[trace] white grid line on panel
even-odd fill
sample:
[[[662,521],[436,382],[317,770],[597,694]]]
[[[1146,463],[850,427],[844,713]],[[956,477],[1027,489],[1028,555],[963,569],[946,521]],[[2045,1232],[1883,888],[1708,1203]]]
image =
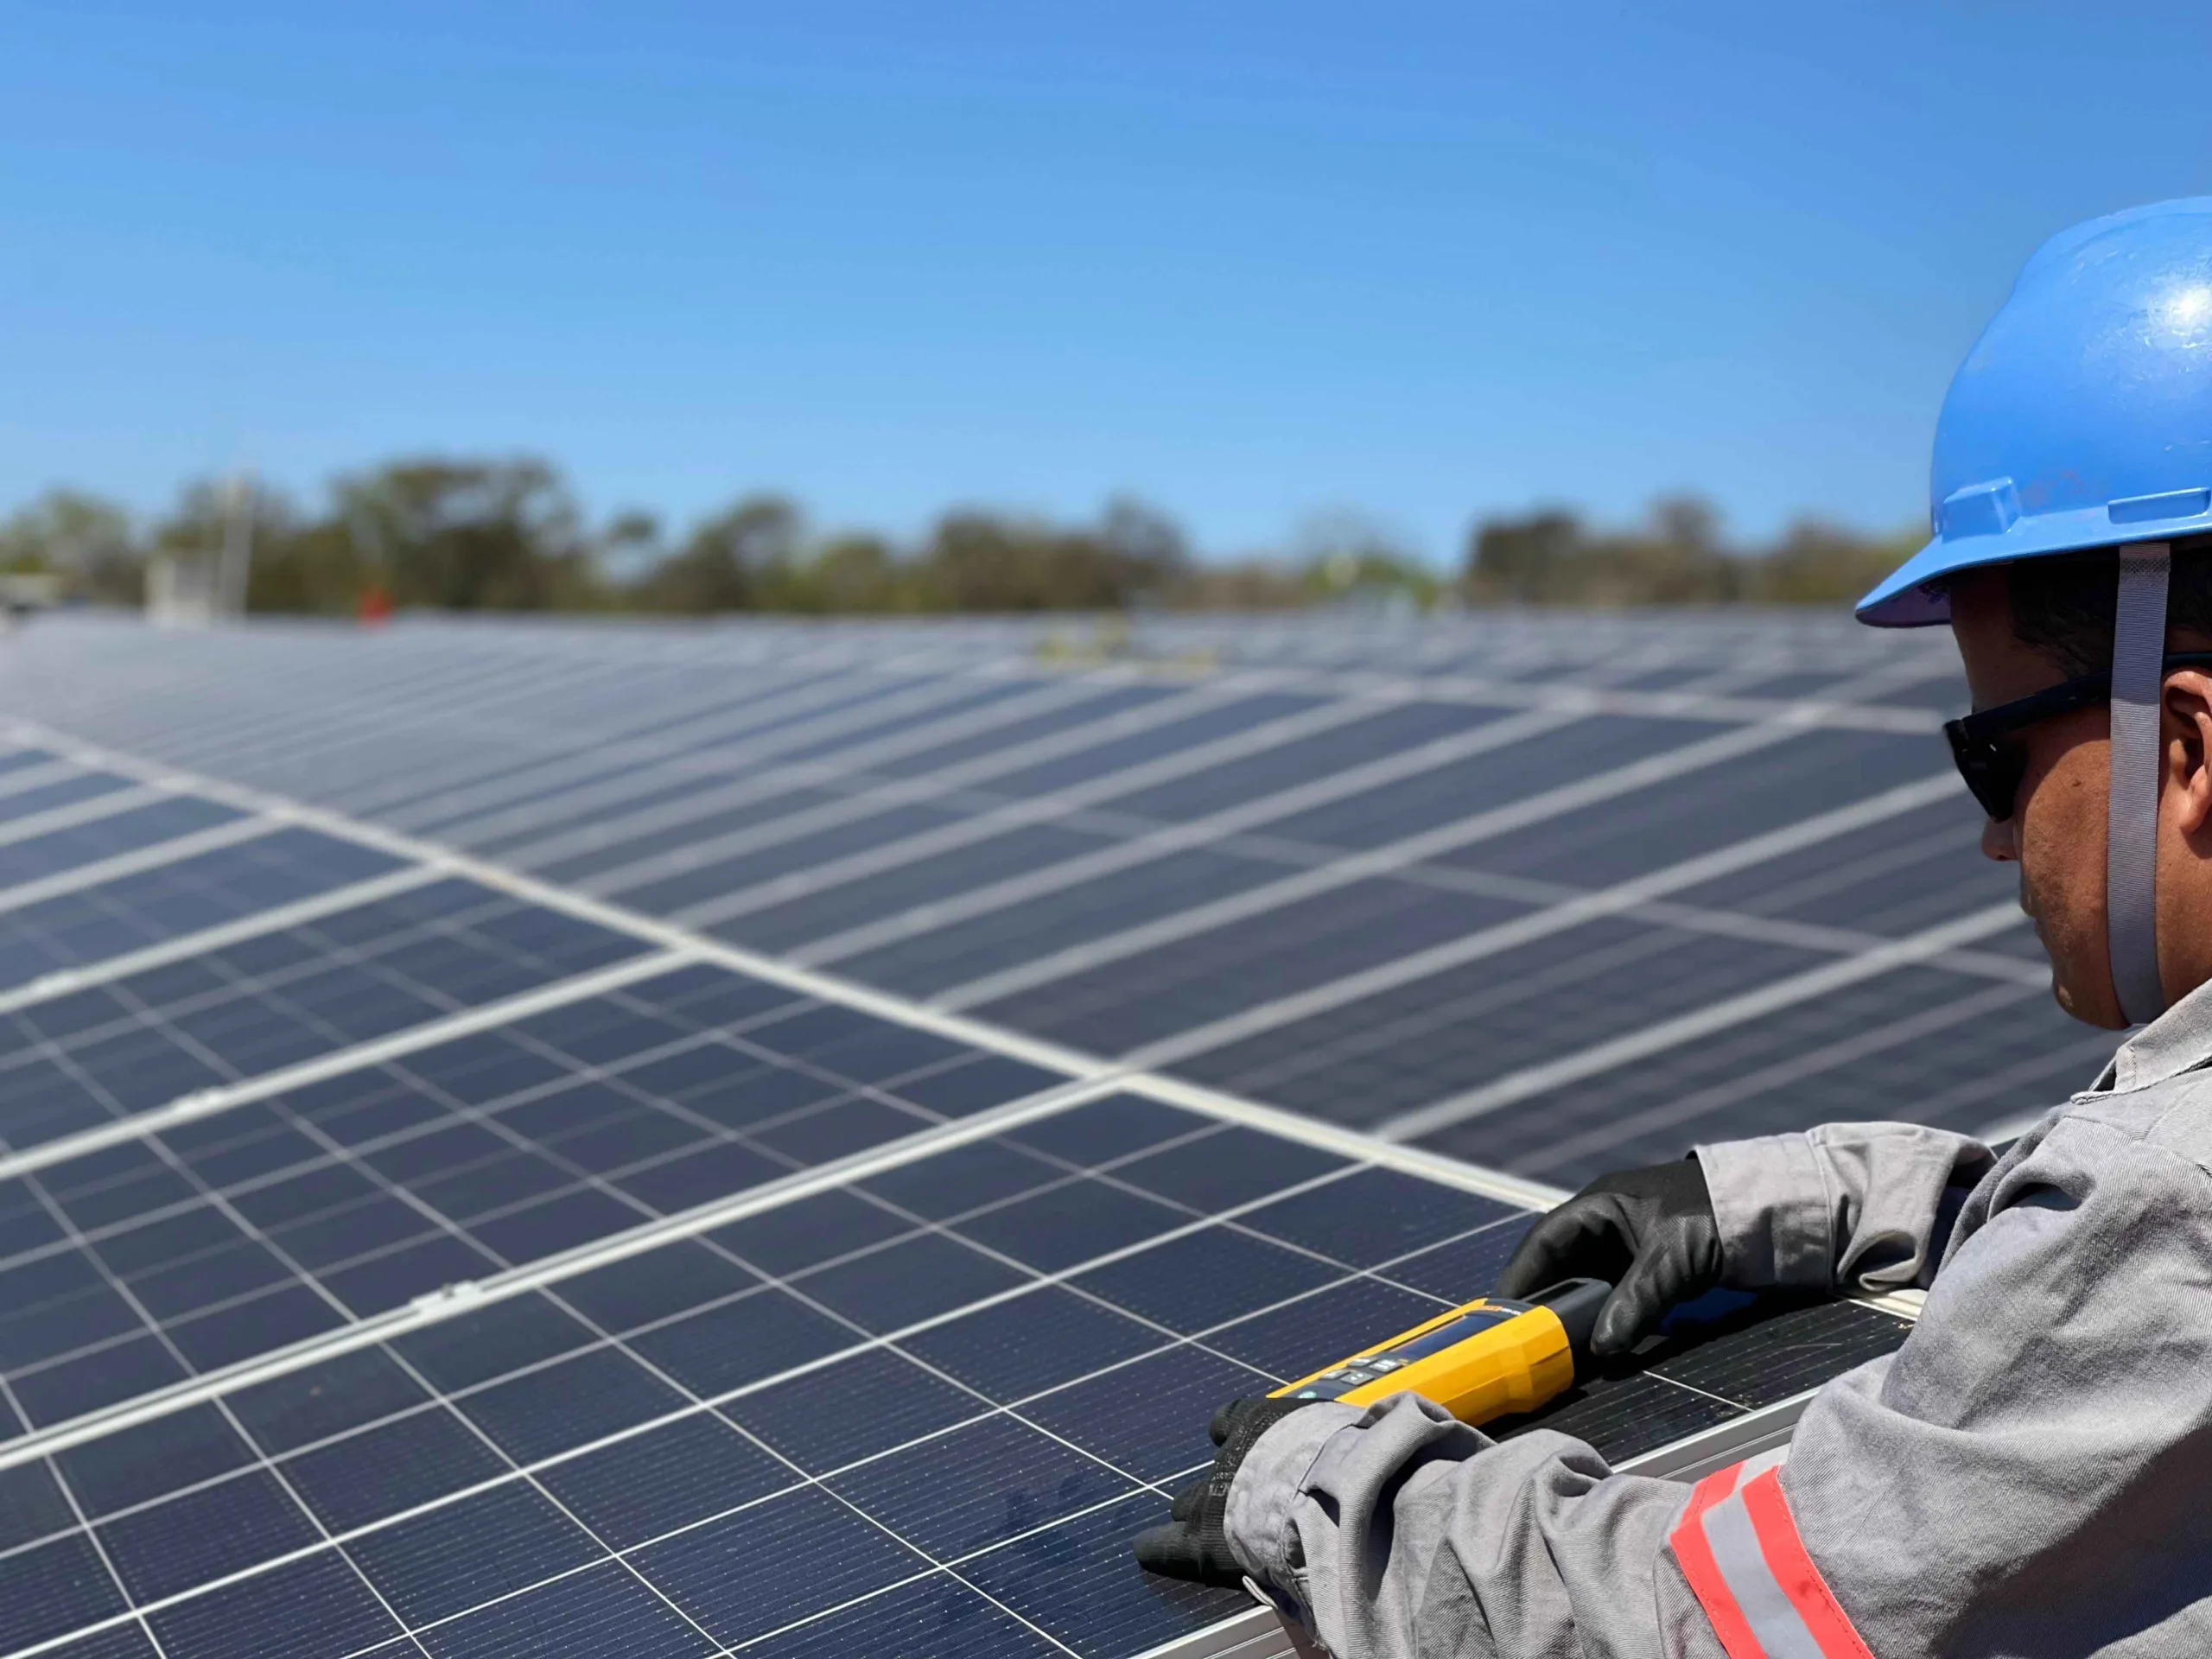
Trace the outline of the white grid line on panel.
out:
[[[1558,786],[1376,848],[1336,857],[1328,863],[1155,920],[1080,944],[938,992],[926,1003],[932,1009],[957,1012],[994,1002],[1080,973],[1414,864],[1604,802],[1622,791],[1678,777],[1781,743],[1801,729],[1792,724],[1738,728],[1571,784]]]
[[[1926,963],[1948,951],[2018,925],[2022,918],[2016,902],[1993,905],[1929,929],[1633,1032],[1544,1065],[1522,1069],[1484,1085],[1395,1116],[1376,1127],[1376,1134],[1389,1139],[1410,1139],[1431,1134],[1579,1079],[1743,1023],[1899,968]]]
[[[1086,827],[1102,827],[1084,809],[1124,794],[1202,772],[1210,768],[1375,715],[1392,705],[1346,701],[1198,747],[1207,753],[1182,751],[1045,794],[1020,798],[982,798],[969,815],[951,823],[727,892],[676,912],[676,918],[691,926],[709,925],[991,839],[1027,826],[1072,821]],[[577,885],[588,892],[617,893],[643,885],[626,870],[592,875]],[[1135,845],[1153,842],[1149,822],[1122,819],[1114,828],[1137,832]],[[1419,746],[1426,753],[1472,742],[1470,736]],[[689,868],[693,849],[683,849],[666,867],[670,873]],[[1170,849],[1149,843],[1143,854],[1123,861],[1141,861]],[[1484,747],[1511,741],[1510,733],[1493,739]],[[698,860],[703,863],[721,851],[716,847]],[[1545,725],[1561,723],[1557,716],[1541,716]]]
[[[987,666],[933,678],[900,679],[912,666],[902,658],[874,669],[849,662],[823,675],[768,685],[734,702],[726,699],[656,725],[651,736],[622,738],[605,745],[534,759],[512,772],[405,798],[404,809],[390,815],[397,823],[417,819],[470,823],[478,836],[526,828],[542,815],[530,802],[569,779],[594,780],[559,798],[582,804],[597,804],[638,792],[631,779],[640,774],[658,784],[694,770],[677,764],[709,742],[723,745],[748,763],[788,748],[836,739],[888,718],[901,719],[975,696],[977,689],[1007,678]],[[527,797],[516,802],[518,783]]]
[[[1547,1144],[1544,1159],[1562,1163],[1658,1128],[1675,1127],[1770,1089],[1801,1080],[1852,1060],[1916,1042],[1993,1011],[2025,1000],[2045,989],[2044,983],[1990,986],[1923,1009],[1894,1023],[1865,1030],[1671,1099],[1662,1105],[1627,1114],[1600,1128]],[[2037,1057],[2037,1064],[2048,1064],[2048,1057]]]
[[[505,665],[459,655],[418,664],[424,671],[411,681],[376,682],[372,654],[344,666],[362,677],[346,683],[353,694],[342,710],[332,705],[327,683],[309,679],[296,681],[300,695],[286,698],[272,710],[264,698],[249,702],[241,685],[233,683],[237,664],[216,656],[201,678],[209,681],[197,702],[173,696],[142,697],[149,721],[176,711],[186,718],[164,728],[174,731],[167,750],[187,766],[221,760],[238,751],[276,758],[288,747],[312,750],[346,730],[365,735],[378,717],[355,721],[352,711],[364,708],[392,710],[418,703],[428,712],[469,706],[491,693]]]
[[[190,1374],[194,1368],[163,1326],[126,1281],[113,1272],[98,1252],[89,1248],[83,1235],[65,1211],[34,1183],[33,1190],[48,1215],[84,1259],[90,1262],[111,1293],[121,1299],[182,1371]],[[257,1446],[221,1394],[214,1394],[207,1400],[245,1446],[256,1450],[254,1465],[275,1479],[327,1545],[335,1544],[332,1534],[312,1509],[305,1503],[285,1472],[258,1454]],[[245,1218],[224,1205],[232,1220],[277,1256],[303,1282],[330,1303],[342,1319],[346,1311],[315,1281],[299,1272],[298,1264]],[[143,1616],[142,1605],[117,1574],[117,1582],[128,1606]],[[391,1615],[394,1611],[365,1575],[361,1575],[365,1586]],[[98,1535],[87,1525],[86,1533],[99,1543]],[[338,1554],[352,1566],[351,1559],[340,1547]],[[65,1489],[69,1484],[65,1476],[59,1478]]]
[[[796,723],[824,703],[834,703],[874,678],[890,687],[887,696],[899,696],[900,675],[928,673],[931,654],[916,651],[879,662],[851,646],[832,646],[779,664],[737,663],[728,665],[728,681],[658,709],[648,735],[637,735],[636,710],[625,707],[616,712],[629,726],[578,747],[566,721],[547,721],[533,709],[531,720],[499,721],[491,734],[529,749],[517,772],[589,769],[609,760],[645,764],[683,753],[705,734],[725,728],[734,734],[776,722]],[[395,800],[408,803],[407,810],[462,810],[474,802],[496,802],[505,791],[503,778],[469,779],[467,765],[457,761],[425,779],[413,778],[356,796],[354,810],[379,810]],[[419,728],[435,710],[402,721],[401,731]],[[950,696],[931,680],[918,689]],[[740,676],[758,677],[749,686]]]
[[[200,1090],[118,1122],[0,1156],[0,1181],[175,1126],[193,1122],[293,1089],[611,990],[694,963],[699,958],[680,949],[652,951],[484,1005],[472,1007],[227,1085]]]
[[[512,1296],[518,1295],[837,1186],[849,1185],[1128,1089],[1227,1123],[1249,1127],[1341,1156],[1352,1164],[1395,1170],[1524,1209],[1545,1209],[1567,1196],[1561,1190],[1258,1104],[1173,1078],[1108,1077],[1077,1079],[747,1190],[481,1280],[456,1284],[394,1309],[0,1446],[0,1468],[160,1416],[219,1390],[263,1382]],[[1222,1213],[1230,1215],[1281,1196],[1274,1194]],[[917,1330],[953,1315],[918,1323]]]
[[[1173,756],[1144,765],[1160,768],[1158,774],[1094,779],[1071,788],[991,808],[977,821],[952,825],[822,867],[770,880],[718,898],[681,914],[683,920],[700,925],[824,887],[985,837],[995,831],[1064,816],[1071,804],[1087,804],[1178,775]],[[660,875],[677,874],[817,827],[808,814],[734,832],[728,836],[650,855],[615,869],[594,872],[577,884],[585,891],[605,893],[622,892]],[[1604,693],[1582,687],[1557,688],[1544,709],[1533,711],[1530,733],[1607,709]],[[1375,707],[1420,699],[1412,682],[1387,682],[1382,685],[1344,694]],[[945,776],[973,783],[1011,766],[960,768]],[[508,850],[519,861],[539,864],[550,856],[540,845]],[[596,826],[585,826],[571,836],[554,837],[563,847],[589,845]],[[812,812],[833,814],[823,822],[844,822],[856,809],[834,804]],[[906,786],[893,785],[866,796],[890,802],[908,798]],[[1817,710],[1807,709],[1802,717],[1817,723]],[[1536,718],[1547,711],[1556,717],[1549,723]],[[658,815],[651,810],[641,817],[657,823]],[[681,801],[670,810],[683,810],[689,804]],[[1451,757],[1446,750],[1434,764]],[[948,791],[931,788],[932,797]]]
[[[94,779],[102,775],[66,760],[57,760],[39,763],[0,773],[0,801],[75,779]]]
[[[1030,740],[911,779],[873,779],[862,766],[837,766],[827,762],[800,763],[715,792],[704,815],[729,803],[769,796],[814,783],[860,779],[835,799],[593,873],[573,884],[594,894],[625,889],[906,805],[944,799],[971,785],[1246,700],[1253,692],[1206,686]],[[1030,822],[1047,822],[1072,810],[1057,795],[989,806],[981,814],[824,865],[824,869],[872,858],[888,858],[893,864],[937,850],[946,834],[975,828],[966,839],[980,839]],[[1191,761],[1183,751],[1126,769],[1173,777],[1237,755],[1239,737],[1251,742],[1251,751],[1374,713],[1381,705],[1332,704],[1274,723],[1294,729],[1255,741],[1242,733],[1198,746],[1216,752],[1206,760]],[[638,829],[650,834],[671,820],[658,807],[639,816]],[[503,854],[527,865],[547,861],[537,847],[522,847]],[[923,753],[949,740],[925,733],[908,750]],[[690,821],[691,797],[674,804],[686,810],[677,823]],[[758,885],[772,893],[787,876]],[[615,833],[606,844],[618,844],[623,835]]]
[[[512,893],[794,989],[950,1038],[964,1044],[1093,1079],[1132,1080],[1138,1072],[1057,1045],[1039,1043],[982,1023],[966,1020],[713,941],[472,860],[454,857],[448,861],[462,873]],[[1793,721],[1734,732],[1654,759],[1670,774],[1780,741],[1800,728]],[[287,802],[282,804],[302,820],[402,856],[441,855],[405,838]],[[142,763],[22,723],[22,741],[85,750],[92,760],[128,770]],[[1882,945],[1846,964],[1863,975],[1898,949],[1922,949],[1919,936],[1904,945]],[[257,808],[267,804],[258,794],[217,785],[205,790],[213,799],[230,798]],[[1941,929],[1944,950],[1971,941]],[[1530,810],[1525,802],[1503,810],[1516,813]],[[1614,784],[1625,788],[1634,780],[1616,776]]]
[[[1942,773],[1732,844],[1604,889],[1597,889],[1459,938],[1177,1033],[1127,1055],[1128,1065],[1154,1069],[1593,921],[1633,911],[1646,901],[1731,874],[1956,794],[1960,787],[1955,775]],[[1973,967],[2003,977],[2040,984],[2044,976],[2031,963],[1993,957]],[[1833,951],[1838,942],[1830,938],[1799,938],[1781,929],[1776,941]],[[1896,941],[1858,935],[1846,946],[1861,954],[1883,950]],[[1703,930],[1736,936],[1764,931],[1755,925],[1733,929],[1715,919]]]
[[[228,945],[266,932],[282,930],[444,880],[449,872],[427,865],[413,865],[172,938],[142,948],[47,973],[17,988],[0,993],[0,1014]]]
[[[443,680],[400,696],[362,700],[345,721],[334,723],[324,718],[326,711],[309,703],[276,711],[282,724],[273,730],[241,728],[209,735],[187,750],[193,766],[219,766],[240,750],[251,750],[256,764],[283,761],[290,751],[322,756],[436,722],[441,712],[466,707],[472,725],[493,736],[511,740],[521,734],[493,712],[499,703],[531,702],[550,690],[564,690],[580,681],[611,679],[623,671],[620,664],[576,665],[563,662],[542,662],[524,666],[519,671],[480,684],[486,668],[454,664]]]
[[[122,788],[14,819],[0,820],[0,846],[8,845],[136,810],[174,797],[173,791],[159,785],[140,785]]]
[[[1016,722],[1151,683],[1130,677],[1090,676],[1054,688],[1049,698],[1033,691],[961,709],[941,719],[837,748],[822,758],[772,762],[773,756],[799,741],[685,753],[667,768],[677,777],[696,777],[703,787],[696,791],[512,845],[518,861],[540,864],[679,825],[747,802],[809,787],[836,789],[842,798],[830,806],[875,799],[886,805],[951,792],[963,785],[1267,693],[1274,688],[1265,674],[1242,674],[1195,685],[1160,684],[1165,695],[1155,702],[1095,717],[1090,721],[1021,740],[1013,746],[908,779],[876,778],[870,769]],[[936,682],[936,687],[970,690],[992,677],[980,673]],[[877,725],[887,711],[870,704],[841,713],[874,715]],[[551,798],[562,813],[572,811],[573,796]],[[771,762],[766,773],[751,775],[763,761]],[[661,785],[668,780],[647,775],[643,781]]]
[[[862,746],[877,727],[988,701],[994,677],[984,673],[868,690],[873,677],[856,671],[795,688],[812,694],[803,700],[776,692],[658,729],[651,739],[625,739],[620,747],[645,752],[627,759],[588,749],[484,778],[475,785],[410,798],[378,817],[398,829],[438,832],[473,844],[532,844],[643,813],[658,798],[669,798],[671,806],[745,776],[790,752]],[[773,709],[791,708],[779,721]]]
[[[506,855],[533,863],[604,844],[593,835],[643,832],[801,787],[835,786],[855,775],[865,777],[868,766],[1082,705],[1134,683],[1087,677],[1027,689],[977,706],[962,707],[934,723],[861,741],[821,760],[775,763],[773,756],[817,739],[799,725],[772,730],[755,741],[670,757],[651,770],[634,771],[602,791],[618,799],[664,788],[669,784],[696,778],[702,787],[685,795],[516,847]],[[439,826],[442,836],[465,828],[470,838],[526,830],[546,817],[550,807],[541,802]],[[840,713],[862,729],[881,720],[883,712],[872,702]],[[944,702],[969,684],[949,677],[932,686]],[[551,803],[563,816],[575,810],[570,796],[556,796]],[[1028,741],[1045,747],[1072,740],[1065,733]],[[853,810],[842,800],[809,811]],[[988,770],[993,756],[966,765]],[[1090,728],[1077,725],[1073,741]]]
[[[518,1463],[484,1435],[465,1412],[453,1412],[473,1431],[486,1440],[492,1452],[507,1465],[509,1472],[493,1477],[427,1501],[407,1510],[387,1516],[334,1536],[324,1529],[326,1538],[333,1539],[341,1552],[346,1542],[392,1528],[427,1514],[454,1506],[482,1492],[520,1478],[567,1514],[567,1506],[544,1491],[542,1483],[535,1478],[537,1472],[587,1457],[626,1441],[632,1440],[670,1424],[706,1412],[748,1395],[785,1385],[813,1372],[868,1351],[893,1348],[927,1331],[994,1306],[1000,1305],[1043,1289],[1062,1286],[1065,1281],[1136,1255],[1172,1240],[1216,1225],[1236,1228],[1239,1217],[1294,1196],[1345,1179],[1368,1166],[1355,1163],[1341,1169],[1332,1171],[1292,1184],[1217,1211],[1194,1213],[1189,1222],[1150,1237],[1106,1252],[1051,1273],[1043,1273],[1013,1263],[1019,1270],[1033,1275],[1031,1281],[886,1332],[874,1335],[805,1294],[803,1284],[796,1281],[830,1263],[816,1263],[804,1273],[791,1277],[761,1274],[761,1283],[723,1300],[737,1300],[762,1289],[771,1289],[798,1296],[831,1318],[855,1329],[861,1336],[861,1340],[776,1373],[760,1377],[711,1395],[702,1395],[665,1374],[657,1366],[632,1351],[630,1342],[651,1325],[621,1337],[609,1335],[586,1316],[558,1297],[556,1287],[552,1292],[568,1313],[593,1332],[598,1340],[583,1347],[564,1351],[549,1358],[509,1370],[467,1388],[448,1390],[434,1385],[409,1365],[403,1356],[393,1357],[415,1376],[428,1397],[424,1402],[405,1408],[392,1416],[358,1424],[327,1440],[287,1451],[286,1457],[352,1438],[402,1417],[443,1408],[451,1411],[455,1403],[474,1394],[506,1384],[517,1378],[567,1363],[585,1353],[604,1350],[618,1351],[646,1370],[689,1402],[684,1407],[629,1425],[595,1439],[526,1464]],[[973,1415],[928,1431],[898,1445],[876,1451],[816,1474],[809,1474],[760,1440],[741,1424],[722,1419],[734,1431],[791,1469],[796,1478],[791,1483],[748,1497],[723,1510],[684,1522],[626,1546],[620,1551],[609,1550],[607,1554],[618,1559],[725,1519],[731,1516],[790,1495],[793,1491],[810,1487],[827,1488],[828,1483],[866,1466],[912,1451],[915,1447],[994,1417],[1008,1417],[1071,1448],[1088,1461],[1101,1465],[1128,1483],[1133,1489],[1165,1492],[1166,1483],[1175,1476],[1147,1480],[1117,1466],[1108,1459],[1072,1444],[1027,1414],[1025,1408],[1055,1394],[1080,1386],[1117,1370],[1178,1347],[1188,1346],[1264,1376],[1269,1375],[1247,1361],[1236,1359],[1210,1345],[1208,1338],[1219,1332],[1341,1288],[1344,1285],[1363,1280],[1375,1280],[1409,1292],[1441,1306],[1448,1305],[1447,1300],[1404,1284],[1389,1277],[1389,1270],[1400,1263],[1449,1243],[1464,1240],[1505,1224],[1510,1218],[1501,1218],[1424,1243],[1364,1269],[1267,1233],[1255,1234],[1280,1248],[1291,1250],[1334,1270],[1337,1277],[1257,1308],[1244,1310],[1219,1323],[1186,1336],[1114,1303],[1103,1303],[1121,1316],[1155,1328],[1164,1338],[1159,1345],[1121,1358],[1096,1370],[1052,1384],[1034,1393],[1001,1403],[944,1373],[919,1357],[902,1348],[896,1348],[901,1357],[943,1377],[962,1391],[976,1397],[981,1408]],[[318,1552],[320,1546],[308,1546],[258,1563],[222,1578],[146,1605],[140,1611],[156,1611],[209,1593],[214,1590],[256,1577]],[[998,1540],[966,1554],[939,1561],[891,1527],[864,1514],[861,1517],[878,1526],[932,1563],[932,1570],[946,1567],[957,1567],[960,1563],[1003,1548],[1029,1533],[1017,1534],[1014,1538]],[[1118,1164],[1136,1161],[1160,1149],[1157,1145],[1141,1148],[1102,1165],[1090,1166],[1069,1164],[1064,1160],[1046,1159],[1046,1162],[1063,1165],[1066,1179],[1110,1179],[1111,1172]],[[946,1235],[953,1224],[1007,1204],[1017,1203],[1038,1195],[1033,1191],[987,1205],[939,1223],[931,1223],[914,1217],[917,1225],[912,1231]],[[60,1436],[42,1440],[38,1448],[26,1448],[21,1445],[7,1447],[4,1458],[0,1458],[0,1467],[28,1459],[26,1454],[39,1455],[66,1448]],[[1123,1491],[1111,1497],[1046,1522],[1031,1531],[1046,1530],[1128,1498],[1134,1493]],[[604,1558],[557,1572],[523,1586],[523,1590],[535,1588],[603,1563]],[[242,1471],[233,1469],[182,1490],[188,1491],[218,1485]],[[671,1315],[662,1324],[687,1318],[718,1304],[706,1304]],[[252,1459],[240,1469],[269,1467],[270,1460],[255,1448]],[[182,1494],[170,1491],[133,1508],[147,1510]],[[896,1239],[884,1241],[853,1254],[865,1255],[899,1242]],[[895,1213],[908,1213],[887,1200],[873,1198],[868,1200]],[[491,1603],[486,1602],[432,1623],[445,1623]],[[855,1599],[848,1605],[864,1601],[885,1589],[898,1587],[894,1583]],[[255,1377],[233,1381],[225,1391],[266,1379]],[[26,1656],[47,1651],[58,1642],[21,1650]],[[962,1239],[963,1248],[986,1250],[986,1254],[996,1254],[973,1241]],[[767,1632],[726,1651],[736,1651],[776,1632]],[[818,1612],[796,1623],[803,1624],[822,1616]],[[241,1431],[241,1437],[251,1449],[254,1442]],[[1183,1136],[1166,1144],[1175,1144],[1195,1137]],[[401,1620],[403,1628],[431,1629],[431,1624],[409,1628]],[[589,1535],[589,1529],[578,1520],[578,1525]],[[1171,1208],[1189,1208],[1166,1201]],[[83,1635],[83,1630],[69,1633],[73,1637]],[[107,1624],[122,1622],[122,1616],[118,1616]],[[846,1503],[837,1493],[829,1495]],[[1285,1379],[1274,1376],[1273,1381],[1280,1382]],[[105,1628],[99,1624],[87,1629]],[[824,1612],[840,1611],[835,1607]],[[899,1235],[901,1239],[912,1235]]]
[[[19,910],[44,900],[149,870],[203,853],[272,834],[296,821],[280,809],[249,814],[238,819],[57,872],[53,874],[0,888],[0,913]]]
[[[995,912],[1184,850],[1228,842],[1261,825],[1571,725],[1577,717],[1557,710],[1502,717],[1475,730],[1438,739],[1182,823],[1143,830],[1126,840],[808,942],[786,954],[802,965],[823,965],[920,932]]]

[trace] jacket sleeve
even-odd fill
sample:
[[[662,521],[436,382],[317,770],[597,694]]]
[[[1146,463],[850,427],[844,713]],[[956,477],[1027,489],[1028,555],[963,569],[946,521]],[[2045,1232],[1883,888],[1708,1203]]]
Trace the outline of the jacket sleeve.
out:
[[[1745,1291],[1772,1288],[1881,1292],[1929,1285],[1967,1196],[1997,1161],[1988,1147],[1967,1137],[1910,1123],[1868,1122],[1827,1125],[1805,1132],[1699,1146],[1695,1150],[1711,1192],[1723,1248],[1723,1284]]]
[[[1548,1655],[1611,1659],[1726,1659],[1666,1541],[1691,1497],[1690,1488],[1666,1481],[1613,1474],[1594,1450],[1565,1435],[1539,1430],[1497,1444],[1423,1398],[1405,1393],[1365,1408],[1320,1404],[1292,1414],[1266,1433],[1244,1461],[1229,1495],[1228,1530],[1232,1547],[1252,1575],[1294,1600],[1308,1626],[1337,1659],[1529,1659]]]
[[[2042,1128],[1963,1205],[1954,1247],[1904,1348],[1828,1384],[1808,1407],[1789,1452],[1709,1477],[1695,1489],[1615,1474],[1579,1441],[1538,1431],[1497,1446],[1411,1395],[1369,1408],[1315,1407],[1287,1417],[1255,1446],[1230,1495],[1230,1536],[1248,1567],[1296,1599],[1337,1659],[1548,1655],[1631,1659],[1836,1654],[2124,1652],[2154,1659],[2212,1652],[2212,1509],[2202,1495],[2212,1413],[2212,1182],[2203,1163],[2101,1122],[2070,1116]]]
[[[2212,1506],[2204,1502],[2205,1452],[2212,1436],[2212,1183],[2199,1160],[2094,1118],[2070,1113],[2015,1153],[1966,1205],[1954,1247],[1913,1334],[1885,1369],[1854,1371],[1820,1392],[1801,1421],[1778,1483],[1803,1548],[1871,1652],[2187,1655],[2212,1651]]]

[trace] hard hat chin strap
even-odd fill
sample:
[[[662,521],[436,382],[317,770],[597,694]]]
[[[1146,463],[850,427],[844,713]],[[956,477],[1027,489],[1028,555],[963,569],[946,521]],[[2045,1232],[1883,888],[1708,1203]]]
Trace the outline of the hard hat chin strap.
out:
[[[2170,558],[2165,543],[2145,543],[2120,548],[2111,685],[2107,900],[2109,960],[2113,986],[2125,1019],[2138,1025],[2156,1018],[2166,1006],[2158,971],[2156,937],[2155,874],[2161,781],[2160,715]]]

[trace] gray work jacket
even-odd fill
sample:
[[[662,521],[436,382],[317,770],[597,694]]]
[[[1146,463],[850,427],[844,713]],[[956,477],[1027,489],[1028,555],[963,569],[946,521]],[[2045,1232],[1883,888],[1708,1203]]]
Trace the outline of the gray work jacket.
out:
[[[1696,1148],[1713,1191],[1730,1286],[1929,1289],[1922,1320],[1899,1351],[1837,1377],[1809,1403],[1789,1450],[1709,1478],[1697,1487],[1613,1472],[1585,1443],[1545,1430],[1497,1444],[1409,1394],[1366,1408],[1318,1404],[1287,1416],[1254,1446],[1229,1494],[1230,1541],[1250,1573],[1290,1599],[1337,1659],[1433,1659],[1458,1656],[1842,1659],[1846,1656],[2209,1656],[2212,1643],[2212,986],[2204,986],[2134,1037],[2092,1088],[2047,1116],[1999,1160],[1978,1141],[1902,1122],[1853,1124]]]

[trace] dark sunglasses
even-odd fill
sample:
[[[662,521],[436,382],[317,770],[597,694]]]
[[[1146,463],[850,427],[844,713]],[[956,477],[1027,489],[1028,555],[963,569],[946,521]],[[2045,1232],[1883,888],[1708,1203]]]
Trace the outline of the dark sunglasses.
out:
[[[1958,770],[1979,804],[1992,821],[2003,822],[2012,817],[2027,763],[2025,750],[2012,739],[2021,729],[2043,720],[2109,700],[2111,676],[2107,671],[2075,677],[2024,697],[1945,722],[1944,731]],[[2162,673],[2183,668],[2212,668],[2212,652],[2184,652],[2164,658]]]

